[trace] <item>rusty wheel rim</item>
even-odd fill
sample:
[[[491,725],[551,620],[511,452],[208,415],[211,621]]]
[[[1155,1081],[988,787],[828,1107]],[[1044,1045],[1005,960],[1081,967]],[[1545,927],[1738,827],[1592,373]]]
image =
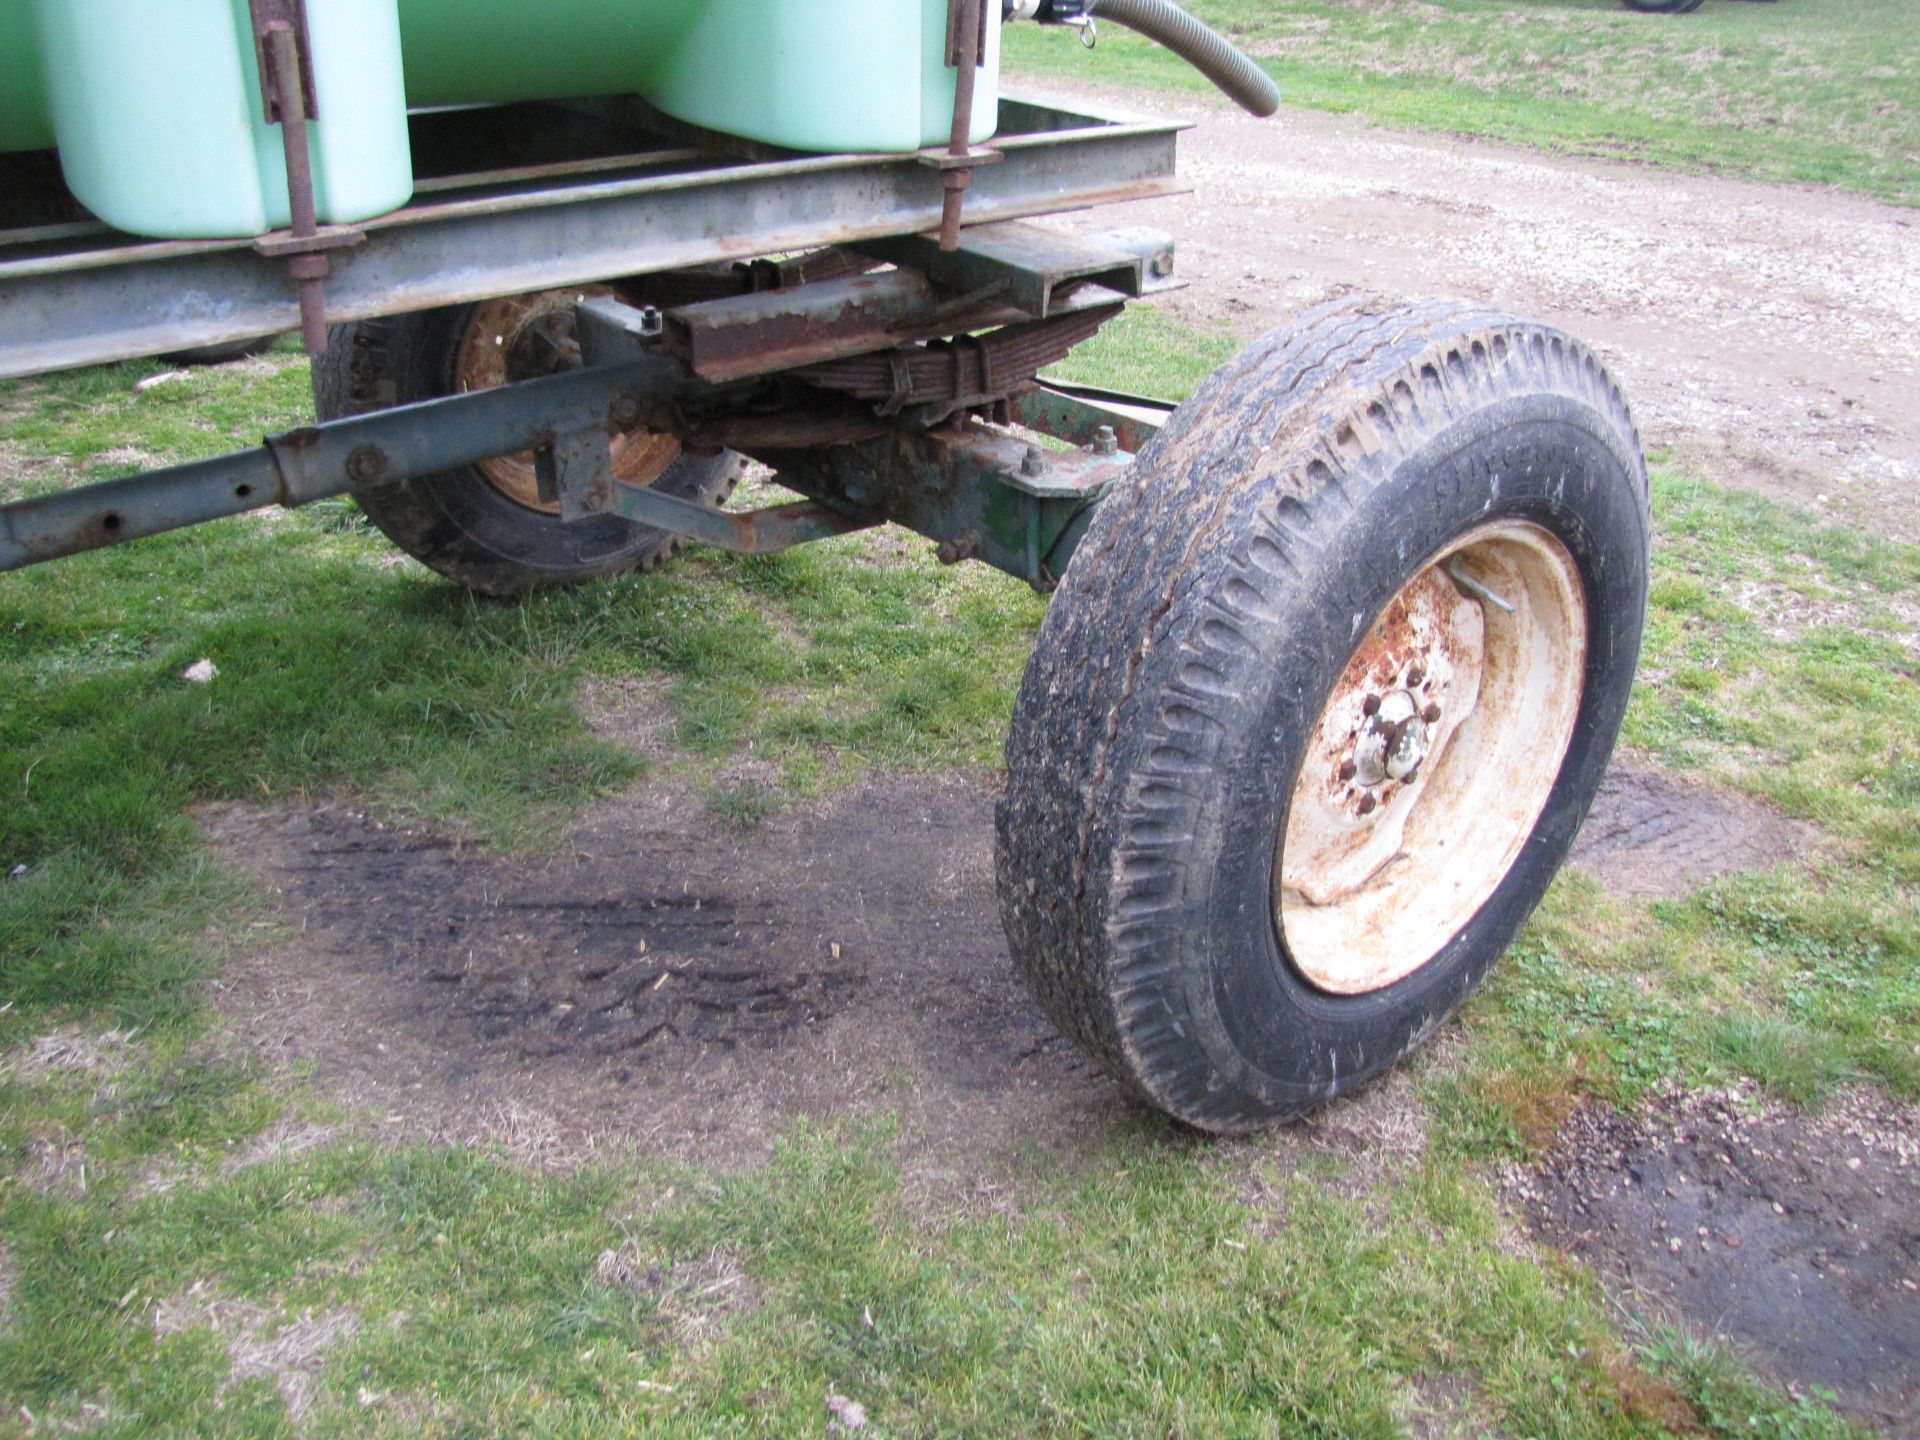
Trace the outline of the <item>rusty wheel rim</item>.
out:
[[[1515,863],[1548,802],[1574,732],[1582,695],[1588,632],[1584,594],[1572,556],[1557,538],[1532,523],[1511,520],[1473,530],[1433,559],[1389,603],[1354,652],[1318,720],[1293,793],[1274,866],[1275,921],[1287,955],[1311,985],[1339,996],[1369,993],[1401,981],[1430,962],[1485,904]]]
[[[484,301],[473,310],[455,360],[455,383],[461,392],[485,389],[578,368],[582,361],[574,329],[574,305],[582,299],[613,293],[605,286],[551,290]],[[680,454],[679,442],[670,436],[639,430],[612,435],[609,444],[615,479],[639,486],[651,485]],[[492,488],[525,508],[546,515],[558,515],[559,504],[541,499],[531,451],[482,461],[474,467]]]

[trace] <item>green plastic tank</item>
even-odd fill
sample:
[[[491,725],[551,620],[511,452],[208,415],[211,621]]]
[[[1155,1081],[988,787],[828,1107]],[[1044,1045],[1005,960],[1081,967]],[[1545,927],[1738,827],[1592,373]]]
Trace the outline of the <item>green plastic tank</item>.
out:
[[[319,216],[334,224],[366,219],[406,203],[412,187],[406,107],[633,93],[690,123],[804,151],[904,151],[947,143],[957,75],[943,63],[948,0],[307,0],[319,114],[309,134]],[[264,123],[247,0],[0,0],[0,151],[57,145],[68,186],[101,220],[132,233],[181,238],[255,235],[290,223],[281,130]],[[977,81],[972,136],[982,142],[998,127],[999,7],[991,4],[987,64]]]
[[[948,0],[399,0],[408,99],[415,105],[637,93],[671,115],[705,127],[803,151],[901,151],[946,143],[950,134],[957,76],[943,62]],[[997,129],[999,6],[991,4],[987,64],[977,81],[972,138],[984,142]]]
[[[36,0],[39,41],[55,137],[67,185],[88,209],[115,228],[161,237],[212,237],[261,233],[290,224],[282,131],[264,120],[247,0]],[[412,179],[395,0],[322,0],[307,7],[318,119],[308,127],[317,209],[322,222],[351,222],[395,209],[411,196]]]

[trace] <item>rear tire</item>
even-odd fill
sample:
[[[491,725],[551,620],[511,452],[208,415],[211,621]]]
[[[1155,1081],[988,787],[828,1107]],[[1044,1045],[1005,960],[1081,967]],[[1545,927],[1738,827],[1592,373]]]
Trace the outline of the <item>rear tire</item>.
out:
[[[1211,378],[1144,450],[1124,490],[1103,502],[1048,611],[1016,705],[997,824],[998,892],[1012,955],[1039,1003],[1067,1034],[1151,1104],[1201,1129],[1240,1133],[1295,1116],[1385,1070],[1465,1000],[1546,890],[1597,790],[1626,707],[1644,614],[1650,526],[1641,448],[1620,392],[1586,348],[1548,328],[1464,306],[1437,303],[1380,313],[1346,305],[1317,311],[1298,329],[1257,342]],[[1408,684],[1417,710],[1442,698],[1457,718],[1434,720],[1413,769],[1361,793],[1381,755],[1357,751],[1381,689]],[[1454,627],[1443,649],[1479,650],[1481,670],[1449,669],[1453,691],[1426,693],[1404,646],[1409,596]],[[1380,853],[1343,874],[1345,826]],[[1511,617],[1464,588],[1506,586]],[[1305,814],[1319,786],[1335,797],[1334,820]],[[1390,891],[1412,875],[1420,913]]]
[[[521,456],[442,472],[358,493],[360,507],[397,546],[443,575],[479,593],[503,597],[541,586],[569,584],[656,567],[685,544],[679,537],[611,515],[566,524],[533,493],[530,457]],[[317,405],[322,420],[360,414],[568,368],[577,362],[577,347],[566,353],[574,291],[567,290],[336,325],[313,373]],[[739,476],[738,456],[697,456],[679,452],[670,440],[641,433],[615,439],[615,473],[681,499],[717,505],[730,493]],[[520,334],[549,343],[524,370],[502,363],[476,375],[472,357],[497,341],[511,353]],[[553,336],[535,327],[557,320],[562,326]],[[634,442],[626,458],[643,466],[623,465],[621,443]],[[650,446],[659,464],[640,452]]]

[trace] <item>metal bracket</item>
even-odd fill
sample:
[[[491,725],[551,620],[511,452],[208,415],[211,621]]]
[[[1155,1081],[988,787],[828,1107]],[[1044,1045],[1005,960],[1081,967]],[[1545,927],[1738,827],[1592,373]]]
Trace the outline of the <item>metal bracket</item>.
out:
[[[608,427],[602,424],[567,429],[555,435],[551,443],[537,448],[534,453],[537,492],[542,502],[558,502],[562,521],[577,522],[612,510],[615,499],[615,482],[611,467]]]
[[[1125,249],[1102,237],[1080,237],[1017,221],[970,227],[953,250],[945,248],[927,236],[906,236],[866,242],[854,248],[872,258],[923,273],[944,291],[966,293],[1001,286],[1009,304],[1035,318],[1046,318],[1068,290],[1092,282],[1132,298],[1140,297],[1147,284],[1147,270],[1162,265],[1171,272],[1171,239],[1145,231],[1122,232]]]
[[[306,124],[318,115],[304,0],[249,0],[263,93],[263,108],[268,122],[281,124],[291,220],[290,233],[279,241],[298,292],[303,340],[309,356],[322,355],[327,343],[324,281],[331,267],[324,251],[334,245],[331,241],[316,243],[319,232]]]
[[[311,57],[311,47],[304,0],[249,0],[262,94],[264,119],[270,124],[281,123],[286,118],[283,97],[287,92],[287,60],[272,38],[280,28],[289,32],[294,42],[291,69],[299,77],[300,119],[318,119],[316,90]]]

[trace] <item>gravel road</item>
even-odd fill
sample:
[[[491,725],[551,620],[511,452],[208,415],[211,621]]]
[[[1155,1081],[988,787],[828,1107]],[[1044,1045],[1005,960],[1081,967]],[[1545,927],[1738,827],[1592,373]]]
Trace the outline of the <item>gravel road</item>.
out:
[[[1195,126],[1182,140],[1182,171],[1194,194],[1085,215],[1084,228],[1141,223],[1174,233],[1188,289],[1162,303],[1176,318],[1252,336],[1319,300],[1354,291],[1471,297],[1553,322],[1597,346],[1626,385],[1649,448],[1670,450],[1704,479],[1753,489],[1912,541],[1920,537],[1920,213],[1833,190],[1687,175],[1629,163],[1555,157],[1469,139],[1381,132],[1351,118],[1290,111],[1261,122],[1202,97],[1024,86],[1020,91],[1187,120]]]

